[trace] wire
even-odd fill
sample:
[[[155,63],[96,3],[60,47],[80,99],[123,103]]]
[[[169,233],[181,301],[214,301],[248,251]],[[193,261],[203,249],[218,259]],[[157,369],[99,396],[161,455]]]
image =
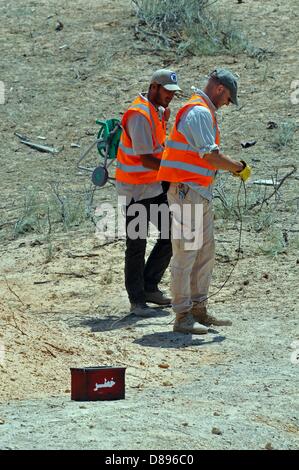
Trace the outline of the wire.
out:
[[[219,293],[225,286],[231,277],[231,276],[235,269],[239,261],[242,250],[241,247],[242,239],[243,225],[243,221],[240,204],[240,195],[241,187],[243,186],[245,197],[245,201],[246,199],[246,190],[244,181],[241,180],[240,183],[237,195],[237,205],[240,224],[239,233],[238,244],[238,248],[236,249],[237,253],[237,258],[231,270],[226,279],[217,291],[207,297],[201,301],[197,303],[201,303],[205,302],[212,297],[213,297]]]
[[[238,213],[240,224],[239,230],[238,247],[236,250],[237,252],[237,258],[233,266],[226,279],[217,291],[208,296],[202,300],[197,302],[197,304],[200,304],[207,301],[209,299],[219,294],[219,293],[225,286],[231,277],[239,261],[242,250],[241,246],[242,242],[243,222],[243,221],[240,204],[240,194],[241,188],[243,185],[245,200],[245,204],[247,195],[244,181],[241,180],[240,183],[238,190],[237,197],[237,205]],[[176,319],[172,319],[168,324],[172,324],[175,320]]]

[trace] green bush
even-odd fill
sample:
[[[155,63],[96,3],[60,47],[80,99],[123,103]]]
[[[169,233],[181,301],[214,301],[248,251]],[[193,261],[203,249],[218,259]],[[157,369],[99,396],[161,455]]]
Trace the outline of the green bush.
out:
[[[282,122],[279,126],[276,132],[273,144],[273,147],[278,151],[288,146],[292,143],[297,127],[294,121],[289,120],[289,121]]]
[[[135,31],[150,42],[153,47],[157,49],[174,47],[182,54],[193,54],[210,55],[225,51],[236,52],[246,51],[251,54],[254,49],[249,44],[247,39],[242,33],[235,30],[231,22],[231,18],[226,18],[222,15],[217,18],[209,7],[210,1],[205,0],[157,0],[132,0],[135,12],[138,18],[138,25]],[[212,3],[214,8],[217,0]]]

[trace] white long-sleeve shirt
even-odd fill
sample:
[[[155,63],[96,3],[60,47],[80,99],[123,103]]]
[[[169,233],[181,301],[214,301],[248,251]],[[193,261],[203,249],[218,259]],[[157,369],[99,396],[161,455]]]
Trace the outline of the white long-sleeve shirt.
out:
[[[210,111],[206,108],[202,106],[193,106],[184,112],[177,127],[178,131],[182,133],[193,150],[198,153],[198,157],[202,158],[204,154],[212,152],[214,150],[218,150],[219,148],[215,141],[216,135],[216,129],[214,126],[212,117]],[[204,197],[210,201],[212,198],[212,184],[207,188],[193,182],[186,182],[185,184],[194,190],[198,192]],[[215,107],[207,95],[202,90],[196,90],[196,94],[203,96],[213,110],[216,111]]]

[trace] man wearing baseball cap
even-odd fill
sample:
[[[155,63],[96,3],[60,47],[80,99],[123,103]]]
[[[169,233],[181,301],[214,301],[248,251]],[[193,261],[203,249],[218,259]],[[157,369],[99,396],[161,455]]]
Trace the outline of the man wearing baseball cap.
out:
[[[180,90],[175,72],[167,69],[159,69],[151,76],[148,92],[139,94],[125,113],[122,119],[122,133],[117,156],[116,182],[118,195],[126,199],[126,241],[125,264],[125,284],[131,306],[130,312],[142,317],[155,315],[156,311],[148,306],[147,302],[159,305],[169,305],[171,300],[159,289],[158,285],[169,263],[172,253],[171,241],[169,233],[161,237],[161,215],[156,221],[152,221],[157,227],[159,231],[159,237],[148,258],[145,263],[146,242],[147,232],[137,234],[132,228],[136,227],[140,206],[147,215],[143,225],[147,227],[151,218],[151,207],[162,207],[167,210],[166,218],[170,219],[166,193],[163,189],[163,183],[157,181],[157,174],[165,144],[166,136],[166,126],[170,114],[169,105],[176,92]]]
[[[216,69],[210,74],[211,82],[212,83],[221,85],[228,90],[230,94],[229,101],[234,104],[238,106],[237,89],[238,88],[237,83],[237,79],[229,70],[221,68],[217,68],[219,69]]]
[[[176,73],[166,69],[160,69],[153,73],[152,77],[151,78],[150,84],[156,84],[160,85],[165,89],[169,91],[181,91],[180,87],[178,86]]]
[[[215,254],[212,203],[212,189],[217,170],[226,170],[245,182],[250,176],[251,168],[244,162],[234,160],[220,151],[220,134],[217,122],[216,110],[231,103],[237,105],[237,78],[228,70],[220,68],[212,72],[203,91],[198,89],[188,102],[183,105],[177,114],[175,122],[166,144],[158,174],[158,180],[171,182],[168,194],[168,201],[171,207],[181,209],[173,212],[173,234],[175,229],[180,236],[174,236],[172,241],[173,255],[171,266],[171,274],[172,306],[176,316],[174,331],[183,333],[206,334],[210,325],[223,326],[232,324],[229,320],[218,319],[208,313],[207,308],[208,293],[213,271]],[[198,215],[198,207],[202,208],[202,213]],[[190,214],[186,220],[183,214]],[[193,237],[196,242],[189,244]]]

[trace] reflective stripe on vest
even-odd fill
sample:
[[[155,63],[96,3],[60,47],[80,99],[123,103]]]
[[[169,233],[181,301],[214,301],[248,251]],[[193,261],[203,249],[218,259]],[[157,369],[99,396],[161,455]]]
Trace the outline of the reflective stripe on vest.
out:
[[[138,104],[134,105],[131,109],[132,110],[130,111],[135,110],[141,109],[144,110],[147,114],[150,119],[150,114],[148,106],[143,104]]]
[[[161,159],[166,135],[164,123],[160,121],[157,112],[151,103],[141,96],[138,96],[124,115],[122,121],[123,132],[122,133],[117,155],[117,166],[115,176],[117,181],[119,181],[131,184],[144,184],[156,182],[157,171],[143,166],[142,164],[140,155],[136,155],[133,148],[131,139],[126,130],[126,123],[129,116],[130,112],[134,112],[141,113],[147,120],[150,126],[152,134],[152,139],[154,151],[152,153],[156,158]]]
[[[137,173],[144,172],[152,172],[153,170],[149,168],[147,168],[141,165],[127,165],[117,161],[117,168],[121,169],[122,171],[130,173],[134,173],[139,172]]]
[[[195,150],[187,141],[184,135],[176,129],[183,113],[187,110],[195,106],[202,106],[208,109],[211,114],[216,132],[215,143],[219,146],[220,140],[219,131],[214,113],[210,109],[208,105],[201,96],[195,95],[180,109],[176,117],[175,123],[171,131],[170,136],[166,144],[157,178],[159,181],[179,182],[186,183],[184,182],[194,183],[206,187],[211,185],[215,176],[216,170],[208,161],[200,157],[199,150]]]
[[[194,165],[180,161],[174,161],[166,160],[162,159],[161,162],[160,167],[179,169],[193,173],[205,176],[215,176],[215,171],[195,165]]]
[[[120,140],[119,144],[119,148],[127,155],[132,156],[139,158],[140,158],[139,156],[135,154],[134,150],[130,147],[125,146]],[[164,151],[162,145],[161,147],[157,149],[152,153],[155,154],[159,154]]]
[[[166,147],[178,150],[188,151],[193,152],[197,154],[201,152],[201,150],[203,151],[206,149],[199,149],[198,152],[194,151],[194,147],[187,143],[188,144],[178,141],[172,140],[168,140],[166,143]]]
[[[171,148],[173,148],[179,150],[189,151],[193,151],[193,147],[191,145],[181,142],[172,140],[168,140],[166,143],[166,147]]]

